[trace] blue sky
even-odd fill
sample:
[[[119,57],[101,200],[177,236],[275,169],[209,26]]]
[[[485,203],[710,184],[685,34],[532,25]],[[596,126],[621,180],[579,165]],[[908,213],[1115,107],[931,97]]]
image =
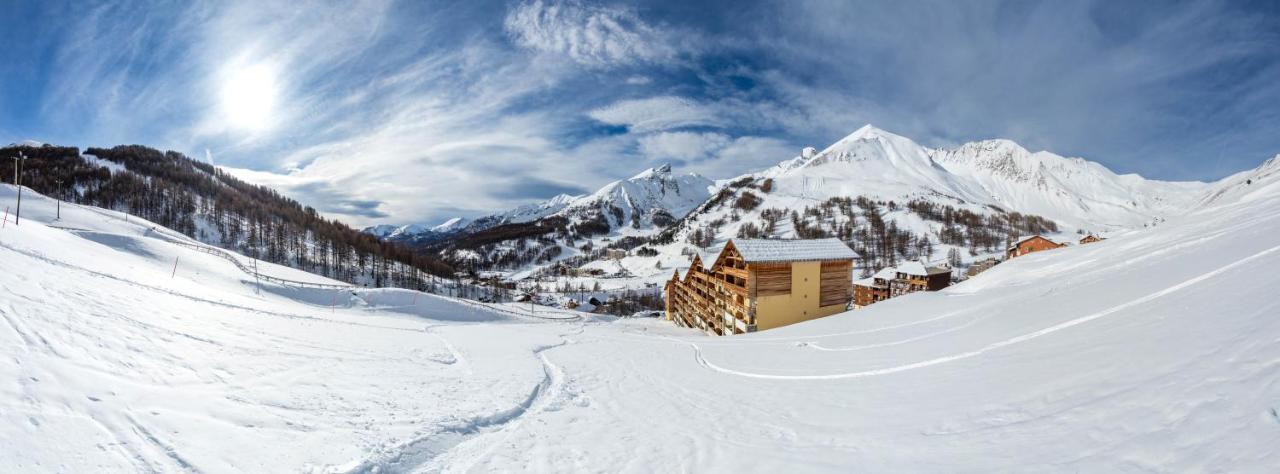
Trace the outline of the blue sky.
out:
[[[1213,179],[1255,166],[1280,149],[1280,12],[1273,2],[954,2],[700,2],[378,1],[317,3],[225,0],[213,2],[5,2],[0,20],[0,141],[34,140],[85,147],[140,143],[207,159],[356,225],[440,221],[455,215],[472,216],[566,193],[581,193],[664,162],[721,179],[791,158],[804,146],[823,147],[869,122],[934,147],[987,138],[1010,138],[1029,148],[1088,158],[1114,169],[1160,179]]]

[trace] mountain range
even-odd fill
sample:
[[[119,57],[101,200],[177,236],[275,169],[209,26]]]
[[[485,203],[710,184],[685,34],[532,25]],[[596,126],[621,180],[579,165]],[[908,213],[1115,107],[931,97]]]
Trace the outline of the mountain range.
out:
[[[799,155],[764,169],[717,182],[692,173],[680,175],[666,164],[611,183],[588,195],[566,195],[477,218],[464,225],[420,226],[376,226],[364,230],[389,240],[417,244],[456,264],[461,260],[473,261],[481,269],[517,269],[555,262],[582,265],[600,259],[599,247],[633,249],[643,245],[658,251],[657,263],[645,260],[625,264],[633,275],[674,263],[692,247],[703,252],[733,237],[781,238],[839,236],[863,253],[876,254],[865,265],[884,265],[903,258],[940,258],[956,248],[963,262],[1001,251],[1006,240],[1021,233],[1106,234],[1154,225],[1203,201],[1217,183],[1152,181],[1135,174],[1117,174],[1097,162],[1040,151],[1033,152],[1010,140],[983,140],[950,147],[929,147],[868,124],[824,149],[804,148]],[[532,250],[542,254],[528,258],[488,258]]]

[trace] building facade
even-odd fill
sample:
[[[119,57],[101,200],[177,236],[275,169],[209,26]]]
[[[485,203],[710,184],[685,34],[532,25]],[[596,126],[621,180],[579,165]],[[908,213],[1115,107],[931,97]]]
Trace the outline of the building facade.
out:
[[[740,239],[729,241],[711,264],[707,265],[696,255],[683,278],[677,270],[665,287],[667,319],[682,326],[698,328],[715,335],[738,334],[770,329],[834,314],[845,311],[852,296],[851,281],[855,253],[839,239],[783,240]]]
[[[855,305],[860,307],[918,291],[937,291],[948,287],[951,282],[951,268],[942,266],[928,266],[921,262],[909,262],[897,267],[885,267],[872,276],[854,282]]]

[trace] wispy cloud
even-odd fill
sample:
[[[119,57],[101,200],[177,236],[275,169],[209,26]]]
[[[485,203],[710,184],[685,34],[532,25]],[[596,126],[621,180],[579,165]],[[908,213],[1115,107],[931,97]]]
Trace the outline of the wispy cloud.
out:
[[[1255,5],[1196,2],[1152,8],[1143,3],[1100,1],[1043,3],[933,2],[851,4],[819,1],[718,3],[662,0],[635,6],[584,1],[401,2],[373,0],[334,4],[235,0],[161,4],[108,3],[73,12],[49,1],[18,6],[28,14],[0,17],[0,36],[17,30],[27,34],[0,42],[0,131],[83,146],[141,143],[217,158],[218,164],[355,224],[441,220],[455,214],[476,215],[564,192],[582,192],[663,162],[721,179],[796,156],[801,145],[823,146],[868,122],[935,145],[997,136],[1161,178],[1212,178],[1250,166],[1279,151],[1280,85],[1279,13]],[[23,24],[26,17],[39,18],[38,31]],[[229,84],[244,92],[227,101]]]
[[[634,132],[644,132],[684,127],[703,126],[721,126],[725,124],[712,107],[701,104],[688,99],[679,97],[664,96],[639,99],[624,100],[590,111],[587,115],[594,119],[607,124],[623,126]]]
[[[663,62],[675,59],[679,53],[675,36],[672,32],[644,21],[634,10],[625,7],[592,5],[576,1],[552,2],[535,1],[518,4],[505,16],[504,27],[514,42],[519,46],[542,52],[563,55],[582,64],[596,67],[645,62]]]

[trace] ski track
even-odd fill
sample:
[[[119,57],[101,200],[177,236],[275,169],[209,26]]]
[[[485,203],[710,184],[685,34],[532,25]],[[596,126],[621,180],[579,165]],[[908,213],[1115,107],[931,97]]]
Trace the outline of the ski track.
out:
[[[491,414],[474,416],[465,421],[444,426],[430,433],[415,438],[388,451],[377,455],[345,471],[351,474],[377,474],[387,472],[443,471],[447,466],[439,465],[438,461],[466,443],[475,443],[481,441],[485,435],[505,431],[508,435],[523,419],[542,411],[550,402],[551,395],[563,390],[565,376],[563,370],[546,356],[546,351],[572,343],[567,333],[561,335],[561,342],[534,348],[532,353],[538,357],[543,369],[543,376],[526,397],[514,407]],[[500,439],[488,441],[468,450],[479,451],[480,456],[487,455],[505,436]],[[581,334],[585,326],[580,323],[576,334]],[[469,456],[472,463],[479,460],[479,456]],[[456,353],[451,344],[446,342],[452,352]]]
[[[938,365],[978,356],[1005,347],[1017,344],[1105,317],[1116,312],[1154,300],[1200,283],[1230,270],[1279,251],[1280,246],[1274,246],[1216,269],[1147,295],[1100,311],[1036,331],[994,343],[975,350],[903,365],[848,373],[803,375],[770,374],[742,371],[720,366],[709,361],[704,357],[701,347],[694,342],[667,337],[664,339],[687,344],[693,348],[696,362],[707,369],[726,374],[759,379],[780,380],[831,380],[859,378],[890,374]]]
[[[889,342],[865,345],[837,347],[827,347],[815,342],[800,342],[799,345],[819,351],[836,352],[846,352],[894,346],[923,340],[950,333],[959,331],[991,318],[992,316],[978,318],[974,318],[962,324],[904,339]]]

